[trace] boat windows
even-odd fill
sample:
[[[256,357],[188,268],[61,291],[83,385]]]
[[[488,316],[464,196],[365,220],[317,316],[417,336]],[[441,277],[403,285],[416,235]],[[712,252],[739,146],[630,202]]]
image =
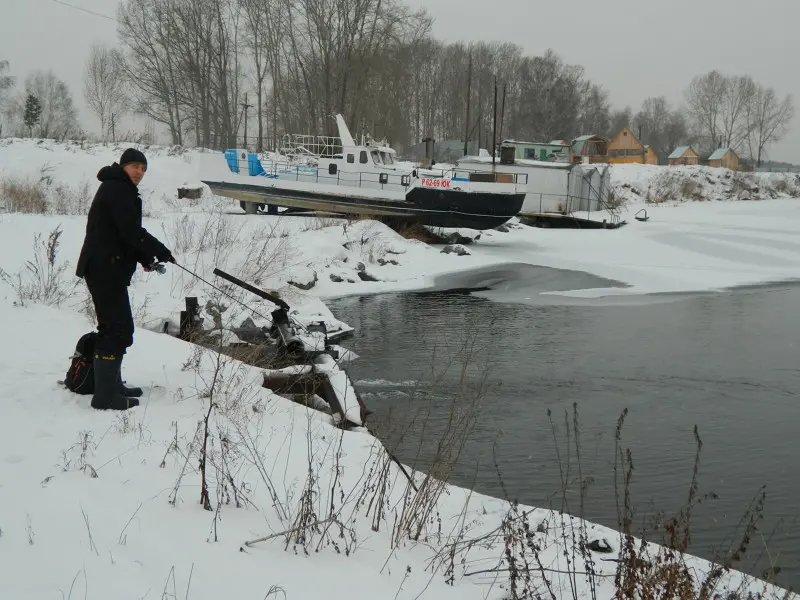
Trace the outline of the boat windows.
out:
[[[351,163],[351,164],[355,162],[355,158],[354,154],[349,154],[351,153],[347,154],[347,163]]]
[[[374,164],[377,165],[381,165],[383,164],[380,158],[380,156],[377,150],[372,150],[371,153],[372,159]]]
[[[385,165],[390,165],[394,164],[393,158],[392,157],[390,153],[382,151],[380,155]]]
[[[367,151],[363,150],[361,150],[359,158],[359,162],[362,164],[367,164],[368,160],[368,156]]]

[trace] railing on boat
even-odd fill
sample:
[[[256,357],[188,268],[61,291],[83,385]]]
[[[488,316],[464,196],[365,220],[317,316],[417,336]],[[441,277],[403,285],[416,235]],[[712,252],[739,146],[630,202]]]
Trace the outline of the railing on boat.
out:
[[[447,189],[460,182],[469,183],[502,183],[523,186],[527,185],[528,173],[504,173],[473,170],[461,168],[445,169],[415,169],[410,173],[392,173],[388,171],[342,171],[334,161],[327,170],[316,166],[303,166],[291,163],[268,160],[260,160],[256,154],[250,152],[245,160],[233,151],[227,151],[226,158],[232,172],[275,179],[302,181],[310,183],[330,183],[350,185],[354,187],[361,187],[367,184],[386,186],[395,186],[405,189],[411,187],[416,180],[426,187],[440,187]]]

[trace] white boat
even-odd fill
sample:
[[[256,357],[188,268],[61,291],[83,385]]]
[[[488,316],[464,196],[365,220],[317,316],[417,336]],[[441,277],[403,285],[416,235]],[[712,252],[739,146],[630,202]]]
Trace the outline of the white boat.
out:
[[[459,228],[487,229],[499,226],[520,213],[525,195],[525,175],[492,173],[459,168],[441,170],[416,168],[412,165],[398,161],[396,151],[385,144],[377,144],[371,141],[356,143],[341,115],[336,115],[339,138],[316,138],[319,142],[289,145],[285,155],[260,156],[242,149],[225,150],[224,156],[215,153],[201,156],[201,179],[216,194],[238,200],[247,212],[254,213],[261,207],[274,214],[282,207],[290,211],[316,211],[334,214],[359,215],[412,221],[431,226]],[[296,136],[301,140],[311,136]],[[298,157],[305,164],[297,164]]]

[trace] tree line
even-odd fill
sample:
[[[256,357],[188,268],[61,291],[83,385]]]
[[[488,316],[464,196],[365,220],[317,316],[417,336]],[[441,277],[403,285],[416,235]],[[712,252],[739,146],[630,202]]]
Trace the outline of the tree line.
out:
[[[664,158],[678,145],[691,143],[702,153],[723,145],[761,162],[769,145],[785,136],[793,115],[791,96],[780,98],[773,89],[756,83],[750,76],[727,76],[716,71],[694,78],[685,92],[685,105],[672,107],[664,96],[647,98],[638,111],[611,108],[607,91],[587,77],[583,67],[567,63],[552,49],[539,56],[526,55],[520,46],[506,42],[444,43],[433,38],[431,15],[394,0],[123,0],[117,13],[118,48],[94,46],[85,66],[84,97],[100,121],[103,138],[116,139],[122,117],[130,113],[142,115],[165,131],[171,144],[220,148],[240,145],[246,129],[250,144],[258,150],[279,147],[284,133],[335,134],[334,114],[342,112],[354,133],[367,132],[403,150],[425,138],[475,140],[484,148],[492,148],[495,85],[497,81],[498,139],[511,138],[543,142],[591,133],[610,137],[626,125]],[[75,135],[80,132],[70,91],[53,73],[34,73],[5,112],[13,129],[44,137]],[[40,105],[39,115],[27,110],[31,95]],[[0,95],[11,86],[0,79]]]

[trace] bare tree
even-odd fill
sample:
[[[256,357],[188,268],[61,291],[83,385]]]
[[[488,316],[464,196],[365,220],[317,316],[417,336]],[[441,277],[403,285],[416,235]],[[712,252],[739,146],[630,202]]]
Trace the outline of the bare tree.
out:
[[[265,84],[269,72],[272,76],[272,96],[273,104],[277,104],[277,72],[280,67],[281,22],[283,15],[278,0],[239,0],[245,19],[247,30],[247,43],[253,59],[256,83],[258,132],[257,137],[257,151],[263,151],[264,131]],[[276,114],[274,105],[272,115]]]
[[[168,5],[157,0],[128,0],[120,6],[118,13],[118,35],[123,46],[127,49],[126,74],[135,92],[135,111],[167,126],[173,143],[179,145],[183,143],[183,127],[186,117],[183,113],[179,95],[183,76],[171,50],[171,35]]]
[[[614,135],[620,131],[625,127],[633,128],[633,113],[631,107],[627,105],[624,109],[612,111],[610,115],[610,134]]]
[[[655,149],[664,157],[668,156],[677,146],[689,143],[692,141],[689,136],[689,132],[684,110],[678,109],[670,112],[662,131],[661,147]]]
[[[8,61],[0,60],[0,108],[2,108],[6,93],[15,86],[16,81],[15,77],[3,74],[10,69]]]
[[[633,120],[634,131],[641,142],[650,145],[660,154],[668,150],[665,140],[664,130],[671,115],[671,107],[665,96],[651,97],[644,100],[641,109],[635,116]]]
[[[294,105],[301,110],[296,127],[302,130],[332,132],[334,124],[330,117],[337,112],[344,114],[350,123],[355,125],[374,121],[375,100],[386,101],[386,94],[376,96],[377,88],[393,85],[393,81],[387,77],[387,56],[390,49],[398,50],[410,39],[423,37],[430,27],[430,20],[424,11],[413,11],[396,0],[285,0],[286,6],[286,90]],[[397,60],[388,62],[394,68],[399,67]],[[395,77],[405,74],[394,72]]]
[[[756,85],[755,90],[745,110],[748,134],[747,142],[751,158],[755,160],[757,166],[761,166],[767,146],[774,142],[781,140],[787,133],[794,114],[794,109],[791,96],[787,95],[782,101],[778,98],[773,88],[766,88],[760,85]]]
[[[7,101],[8,92],[15,86],[16,78],[12,76],[3,74],[10,69],[8,61],[0,60],[0,116],[5,115],[7,108]],[[2,124],[0,121],[0,136],[2,136]]]
[[[39,117],[29,133],[36,137],[62,139],[79,132],[77,113],[70,90],[66,83],[55,76],[52,71],[37,71],[25,78],[25,91],[15,99],[9,111],[9,117],[20,129],[23,125],[26,101],[29,96],[35,97],[39,104]]]
[[[579,121],[582,97],[589,82],[585,79],[583,67],[565,64],[554,51],[548,50],[542,57],[525,57],[522,61],[517,75],[518,81],[518,94],[512,114],[511,128],[521,137],[534,140],[571,139],[582,133]]]
[[[719,146],[723,137],[723,115],[725,107],[728,80],[719,72],[715,70],[704,75],[695,77],[691,82],[686,92],[686,97],[689,113],[694,122],[700,143],[707,149],[712,149]]]
[[[196,144],[208,147],[229,147],[236,142],[236,133],[241,122],[240,103],[242,72],[239,47],[241,8],[237,0],[126,0],[120,8],[118,34],[127,51],[126,69],[137,99],[136,110],[169,128],[173,143],[182,145],[187,134],[193,133]]]
[[[85,67],[84,80],[84,94],[89,106],[99,118],[101,126],[101,134],[104,139],[110,133],[112,141],[116,141],[116,124],[128,108],[128,100],[126,86],[124,58],[120,51],[95,43],[92,47]]]
[[[724,91],[722,110],[721,137],[718,146],[730,148],[736,151],[747,140],[749,135],[746,114],[756,89],[756,84],[748,74],[744,76],[734,76],[727,78]]]
[[[610,107],[608,99],[608,92],[599,86],[587,82],[583,85],[584,90],[579,119],[581,132],[604,136],[611,134],[611,126]]]

